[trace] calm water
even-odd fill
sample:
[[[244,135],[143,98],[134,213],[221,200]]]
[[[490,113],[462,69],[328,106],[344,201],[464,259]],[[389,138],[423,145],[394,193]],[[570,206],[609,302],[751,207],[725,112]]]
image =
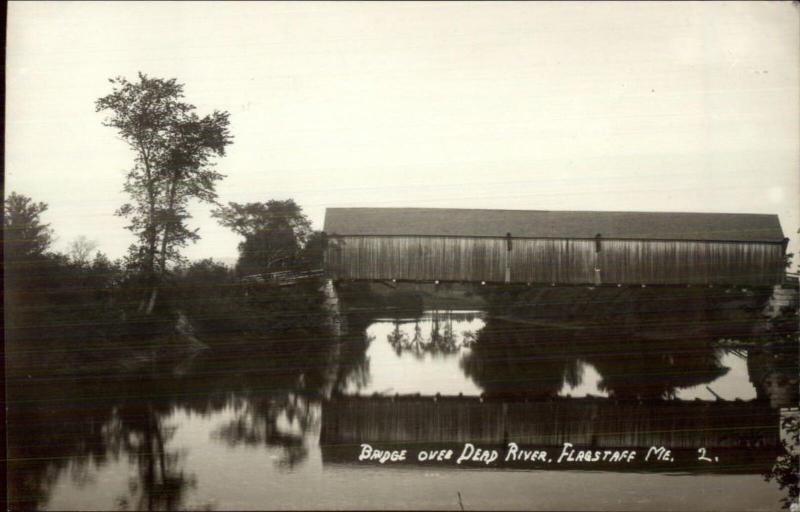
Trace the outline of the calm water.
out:
[[[480,311],[428,311],[420,318],[391,320],[379,319],[368,327],[366,334],[370,342],[365,358],[370,362],[367,381],[349,383],[346,393],[391,395],[395,394],[450,395],[479,395],[487,390],[474,377],[463,370],[473,356],[471,348],[478,338],[478,334],[486,325]],[[715,394],[725,400],[751,400],[757,398],[756,389],[748,374],[746,353],[721,350],[709,350],[717,370],[711,379],[695,385],[674,388],[674,398],[685,400],[715,400]],[[565,370],[557,396],[566,397],[609,396],[609,391],[602,386],[603,377],[590,360],[583,360],[577,353],[572,363],[574,370],[571,374]],[[672,352],[664,352],[665,367],[670,370],[676,363]],[[706,357],[706,351],[693,347],[691,353]]]
[[[571,408],[595,397],[607,404],[621,400],[661,407],[675,401],[735,401],[764,403],[767,413],[754,419],[759,428],[779,432],[776,408],[797,400],[786,388],[792,370],[778,354],[717,348],[708,340],[648,337],[640,339],[603,330],[585,330],[527,324],[489,318],[481,312],[430,310],[412,318],[374,318],[353,328],[357,332],[337,345],[329,340],[302,340],[278,353],[262,354],[233,342],[227,351],[206,351],[195,358],[189,366],[160,378],[28,381],[15,392],[9,420],[14,462],[10,483],[12,494],[28,509],[222,509],[407,508],[458,509],[459,492],[466,510],[472,509],[775,510],[783,494],[774,482],[765,482],[761,474],[771,464],[759,461],[742,470],[594,470],[587,468],[552,470],[493,467],[464,469],[453,465],[428,466],[417,464],[378,466],[356,461],[357,448],[334,457],[319,442],[326,418],[322,413],[324,399],[349,400],[359,395],[367,403],[383,403],[397,395],[485,397],[486,404],[499,399],[525,405],[547,399]],[[362,421],[377,427],[389,419],[377,417]]]

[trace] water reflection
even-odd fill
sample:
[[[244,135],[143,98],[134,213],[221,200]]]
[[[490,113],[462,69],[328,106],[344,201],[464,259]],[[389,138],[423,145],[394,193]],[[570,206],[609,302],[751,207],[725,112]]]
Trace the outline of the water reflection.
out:
[[[186,492],[196,486],[196,478],[185,470],[182,462],[183,454],[176,450],[169,448],[169,443],[178,427],[167,423],[164,418],[169,412],[169,408],[157,410],[152,402],[143,402],[135,401],[116,407],[104,429],[105,439],[108,444],[108,451],[118,458],[122,454],[127,455],[130,464],[137,469],[137,474],[129,480],[128,492],[116,498],[118,507],[123,510],[176,510],[183,504]]]
[[[781,379],[775,368],[754,387],[748,375],[746,352],[727,350],[717,345],[714,338],[653,340],[646,331],[626,332],[614,328],[568,329],[519,321],[484,317],[477,312],[446,312],[434,310],[413,319],[378,319],[366,328],[367,347],[363,363],[345,378],[344,394],[452,394],[479,395],[500,399],[539,399],[560,396],[602,396],[622,400],[701,399],[749,399],[777,395],[790,389],[786,375]],[[753,350],[753,359],[758,359],[762,351]],[[786,403],[792,400],[790,393],[780,401]]]
[[[330,373],[331,339],[292,340],[292,352],[265,344],[247,346],[247,358],[240,355],[245,343],[231,343],[228,347],[199,355],[185,372],[165,371],[141,377],[133,375],[122,377],[100,376],[62,380],[48,379],[9,381],[9,439],[9,489],[13,509],[32,510],[37,508],[159,510],[212,509],[216,496],[208,494],[209,470],[216,471],[214,460],[199,461],[213,444],[223,447],[223,453],[232,455],[241,449],[265,448],[275,472],[294,469],[306,461],[319,424],[319,403],[326,372]],[[348,370],[347,353],[338,364]]]
[[[433,310],[422,313],[418,318],[377,318],[366,327],[366,340],[364,364],[354,370],[353,375],[344,376],[346,384],[341,390],[342,394],[402,394],[411,393],[434,394],[478,394],[482,390],[459,369],[460,362],[471,350],[475,342],[476,334],[485,325],[478,311],[449,311]]]
[[[242,404],[231,406],[233,419],[220,425],[211,434],[211,439],[222,441],[229,447],[244,446],[262,446],[279,448],[280,452],[274,458],[275,466],[292,469],[308,457],[307,433],[319,425],[319,404],[292,393],[280,396],[254,397]]]
[[[398,356],[405,352],[412,353],[417,359],[422,359],[425,354],[438,355],[454,354],[464,348],[469,348],[475,343],[477,331],[483,327],[479,311],[448,311],[433,310],[424,312],[421,318],[406,320],[397,319],[391,320],[392,326],[391,332],[386,335],[387,340]],[[368,331],[380,331],[385,321],[378,320]]]
[[[565,377],[563,385],[561,389],[558,393],[558,397],[582,397],[593,396],[608,397],[608,393],[600,388],[600,384],[602,377],[591,363],[578,359],[576,362],[573,375]]]
[[[11,382],[9,418],[9,485],[15,510],[105,508],[153,510],[228,508],[331,508],[331,497],[343,493],[353,500],[364,494],[363,473],[350,454],[344,464],[319,444],[354,443],[391,434],[411,442],[516,440],[555,444],[566,440],[600,446],[635,446],[656,441],[695,450],[700,442],[740,450],[738,470],[754,477],[729,491],[776,501],[777,488],[761,482],[761,473],[770,469],[772,453],[752,448],[778,442],[777,408],[797,403],[797,353],[753,344],[735,348],[719,346],[717,335],[673,327],[665,337],[663,323],[630,324],[569,322],[474,311],[420,310],[410,307],[387,314],[386,308],[365,309],[349,315],[350,335],[342,339],[290,338],[259,348],[249,340],[231,340],[225,349],[199,355],[180,376],[169,372],[140,377]],[[399,477],[406,486],[415,486],[427,477],[416,468],[399,476],[387,471],[375,477],[376,492],[391,495]],[[440,478],[458,483],[457,469],[443,468]],[[587,486],[598,475],[586,474],[579,480]],[[342,509],[357,501],[342,501]]]

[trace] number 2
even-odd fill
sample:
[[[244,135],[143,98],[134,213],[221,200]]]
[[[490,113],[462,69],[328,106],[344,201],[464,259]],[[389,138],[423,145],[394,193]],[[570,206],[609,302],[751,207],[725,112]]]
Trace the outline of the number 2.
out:
[[[702,447],[697,449],[699,454],[698,459],[699,460],[705,461],[709,462],[713,462],[710,458],[706,457],[706,449]]]

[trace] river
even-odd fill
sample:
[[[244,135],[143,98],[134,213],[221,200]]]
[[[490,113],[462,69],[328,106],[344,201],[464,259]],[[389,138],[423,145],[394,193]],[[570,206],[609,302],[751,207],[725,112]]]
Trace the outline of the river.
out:
[[[179,370],[125,377],[96,375],[83,378],[38,378],[9,385],[10,489],[17,508],[50,510],[373,509],[434,509],[727,510],[776,510],[785,491],[763,477],[776,458],[780,408],[796,403],[795,358],[758,348],[719,344],[719,340],[619,336],[607,328],[583,330],[562,325],[545,326],[493,318],[483,311],[429,309],[410,316],[375,316],[352,326],[350,335],[340,340],[295,340],[277,353],[231,344],[231,350],[205,350]],[[692,464],[607,466],[580,464],[555,468],[538,465],[425,463],[382,464],[358,461],[361,443],[419,451],[437,441],[458,451],[467,441],[497,446],[514,441],[560,453],[564,442],[579,444],[583,436],[596,447],[638,448],[665,440],[691,454]],[[722,423],[738,417],[748,435],[696,437],[717,413]],[[671,407],[683,407],[680,422],[691,433],[678,438],[677,427],[641,427],[643,421],[667,417]],[[504,438],[494,439],[485,425],[504,407]],[[696,462],[701,443],[720,457],[718,462]],[[542,406],[573,419],[567,429],[542,412]],[[644,419],[628,421],[632,410],[644,411]],[[443,430],[440,422],[453,420],[459,429]]]

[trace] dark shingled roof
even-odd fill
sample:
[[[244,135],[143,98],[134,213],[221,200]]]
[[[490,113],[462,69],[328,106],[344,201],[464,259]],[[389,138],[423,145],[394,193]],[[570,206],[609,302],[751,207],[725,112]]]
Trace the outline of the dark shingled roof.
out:
[[[513,237],[530,238],[592,238],[599,233],[605,238],[638,239],[781,242],[784,237],[777,215],[769,214],[687,213],[501,210],[418,208],[327,208],[324,231],[330,235],[410,235],[501,237],[510,232]]]

